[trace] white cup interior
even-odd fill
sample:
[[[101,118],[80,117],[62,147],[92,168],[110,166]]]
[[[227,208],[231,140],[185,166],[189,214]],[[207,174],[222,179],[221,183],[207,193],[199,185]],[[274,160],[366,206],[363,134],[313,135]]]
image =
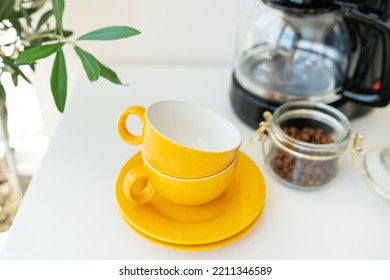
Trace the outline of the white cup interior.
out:
[[[194,149],[209,152],[222,152],[232,150],[240,146],[241,142],[241,136],[237,128],[228,120],[216,113],[212,111],[194,104],[177,101],[166,101],[153,104],[147,109],[147,118],[155,130],[175,143]]]

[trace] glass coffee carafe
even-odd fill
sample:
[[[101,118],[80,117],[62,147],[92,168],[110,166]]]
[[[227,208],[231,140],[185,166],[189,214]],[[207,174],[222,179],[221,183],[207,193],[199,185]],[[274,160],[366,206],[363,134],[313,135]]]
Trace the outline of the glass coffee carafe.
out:
[[[252,127],[257,127],[263,112],[272,111],[285,102],[299,100],[307,100],[326,103],[337,107],[350,117],[365,113],[375,106],[387,106],[390,98],[390,87],[385,75],[390,73],[390,60],[388,53],[390,46],[390,28],[377,14],[364,12],[358,5],[344,2],[326,1],[263,0],[267,5],[254,9],[243,19],[238,32],[238,41],[231,93],[232,104],[237,114]],[[354,73],[359,69],[368,69],[375,68],[377,78],[374,84],[365,85],[365,81],[354,78]],[[382,59],[375,61],[368,56],[363,55],[369,46],[366,40],[370,40],[371,49],[379,50]],[[368,34],[360,34],[362,29],[370,32]],[[372,55],[378,54],[372,51]]]

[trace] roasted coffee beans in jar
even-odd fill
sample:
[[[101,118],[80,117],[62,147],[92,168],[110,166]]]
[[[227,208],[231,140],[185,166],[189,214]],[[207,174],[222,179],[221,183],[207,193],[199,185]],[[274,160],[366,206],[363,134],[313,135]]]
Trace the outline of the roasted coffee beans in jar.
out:
[[[283,183],[294,188],[311,189],[325,185],[332,181],[336,176],[339,169],[339,157],[345,150],[348,144],[350,137],[350,124],[346,116],[338,110],[325,104],[299,101],[286,103],[276,109],[268,123],[263,123],[266,128],[266,133],[271,140],[270,148],[266,156],[268,160],[268,164],[273,174]]]

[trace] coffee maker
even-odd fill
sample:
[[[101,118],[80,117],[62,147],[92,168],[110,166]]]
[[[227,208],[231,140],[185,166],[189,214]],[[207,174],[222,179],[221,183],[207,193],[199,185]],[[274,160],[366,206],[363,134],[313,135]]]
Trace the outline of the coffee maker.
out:
[[[266,5],[266,11],[259,5],[258,9],[254,9],[244,18],[239,27],[237,39],[236,55],[230,93],[231,102],[235,112],[243,121],[253,128],[257,128],[264,111],[272,111],[285,102],[299,100],[307,100],[329,104],[339,109],[350,118],[363,116],[375,107],[387,106],[390,100],[390,81],[387,77],[390,73],[390,9],[389,0],[340,1],[328,0],[262,0]]]

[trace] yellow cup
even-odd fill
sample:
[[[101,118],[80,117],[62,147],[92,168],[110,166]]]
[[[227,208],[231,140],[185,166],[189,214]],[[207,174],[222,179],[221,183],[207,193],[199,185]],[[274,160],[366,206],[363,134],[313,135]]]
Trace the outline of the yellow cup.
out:
[[[231,164],[238,154],[241,143],[241,136],[239,131],[232,123],[215,112],[191,103],[176,101],[163,101],[151,105],[148,109],[138,106],[131,106],[122,113],[118,122],[118,131],[122,139],[126,142],[133,145],[143,144],[142,150],[145,157],[152,167],[167,175],[180,178],[198,178],[210,176],[223,170]],[[128,115],[136,115],[141,119],[142,125],[141,135],[135,135],[129,131],[126,125]]]
[[[148,162],[143,153],[143,165],[136,166],[126,173],[123,183],[123,190],[126,196],[132,203],[139,204],[143,204],[149,201],[158,193],[165,198],[175,203],[190,206],[203,204],[213,200],[220,196],[228,187],[231,183],[234,177],[235,167],[238,159],[238,155],[229,166],[222,171],[211,176],[195,179],[186,179],[173,177],[162,173],[151,166]]]

